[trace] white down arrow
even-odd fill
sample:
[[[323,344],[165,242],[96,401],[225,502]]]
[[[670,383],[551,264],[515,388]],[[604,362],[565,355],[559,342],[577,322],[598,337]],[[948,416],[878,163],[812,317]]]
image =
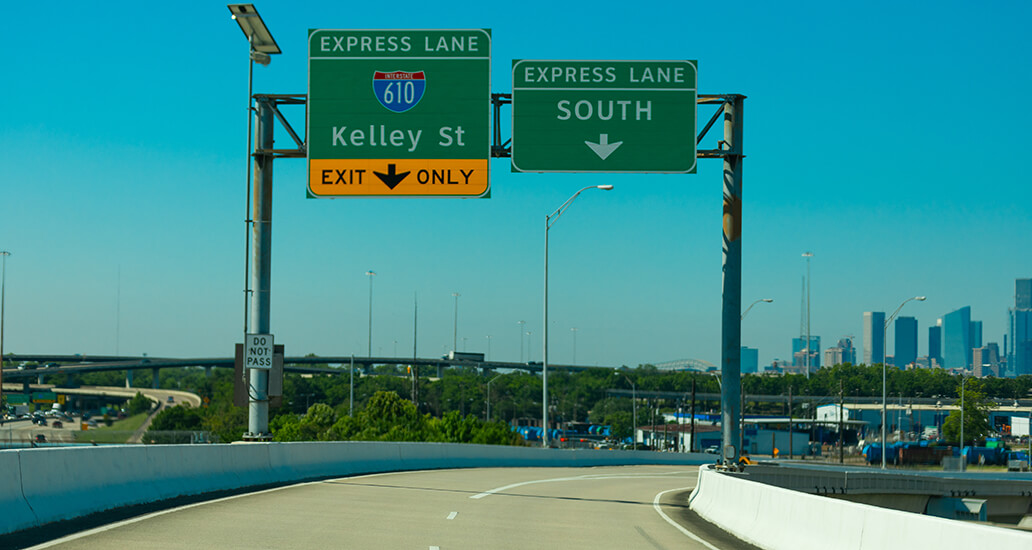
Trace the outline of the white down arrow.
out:
[[[600,160],[606,160],[623,142],[621,141],[610,144],[608,140],[608,134],[600,134],[599,143],[595,143],[588,141],[583,142],[602,159]]]

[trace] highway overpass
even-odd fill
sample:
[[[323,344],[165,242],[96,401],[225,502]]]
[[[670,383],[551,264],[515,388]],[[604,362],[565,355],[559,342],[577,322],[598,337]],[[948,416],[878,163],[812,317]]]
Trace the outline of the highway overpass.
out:
[[[7,367],[2,370],[4,381],[39,379],[44,376],[59,374],[75,374],[111,371],[127,371],[130,377],[133,371],[150,369],[154,374],[154,388],[158,387],[159,369],[168,368],[199,367],[212,368],[234,368],[234,357],[194,358],[176,358],[64,355],[26,355],[6,354],[4,358],[4,364],[35,363],[43,367],[29,368]],[[305,374],[348,374],[350,365],[366,371],[377,365],[411,365],[436,369],[437,377],[442,376],[445,368],[452,367],[469,367],[490,371],[502,369],[538,372],[542,371],[541,362],[473,361],[460,359],[434,358],[369,357],[335,356],[321,357],[301,356],[284,358],[284,372]],[[617,367],[548,364],[551,371],[579,371],[591,369],[613,369]],[[340,365],[340,367],[325,367],[316,365]],[[58,366],[46,367],[50,363]]]

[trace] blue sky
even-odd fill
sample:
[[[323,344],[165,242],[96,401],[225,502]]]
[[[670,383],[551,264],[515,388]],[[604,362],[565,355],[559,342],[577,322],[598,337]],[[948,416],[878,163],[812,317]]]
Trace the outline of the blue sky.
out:
[[[970,304],[973,319],[984,321],[984,340],[1002,342],[1016,277],[1032,277],[1029,150],[1032,112],[1024,99],[1031,86],[1027,2],[960,3],[742,3],[735,8],[702,2],[617,2],[429,3],[400,0],[392,3],[260,2],[256,5],[283,50],[268,67],[255,66],[255,93],[305,93],[308,28],[491,28],[493,92],[511,91],[511,59],[698,59],[700,93],[745,93],[743,305],[764,297],[743,323],[743,344],[760,349],[760,363],[791,356],[791,338],[799,334],[804,251],[812,251],[812,330],[827,346],[848,333],[860,337],[863,310],[890,311],[911,295],[929,296],[903,310],[919,321],[919,354],[926,354],[927,326],[947,312]],[[247,63],[246,41],[222,2],[190,2],[162,9],[130,2],[50,2],[7,5],[0,27],[5,40],[4,115],[0,130],[0,248],[13,252],[7,261],[5,351],[20,353],[146,353],[152,356],[227,356],[242,337]],[[584,193],[550,232],[551,362],[572,362],[575,326],[577,363],[627,366],[689,357],[720,364],[721,185],[719,161],[700,160],[697,175],[512,174],[506,159],[491,160],[492,199],[314,200],[305,198],[305,161],[286,159],[275,164],[272,331],[290,354],[366,354],[369,270],[374,270],[373,354],[412,354],[413,296],[419,300],[418,355],[439,356],[452,347],[454,298],[457,291],[459,349],[490,352],[492,360],[519,360],[521,319],[532,334],[528,353],[541,358],[543,218],[584,185],[613,184],[614,191]],[[302,129],[303,110],[288,115]],[[699,108],[700,127],[713,111]],[[278,146],[290,140],[277,128]],[[702,147],[715,147],[713,132]]]

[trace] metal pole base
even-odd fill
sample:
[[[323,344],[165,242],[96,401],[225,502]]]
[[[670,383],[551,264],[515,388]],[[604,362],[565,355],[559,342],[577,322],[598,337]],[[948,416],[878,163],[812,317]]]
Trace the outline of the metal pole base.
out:
[[[241,439],[245,442],[272,442],[272,433],[253,434],[255,433],[244,433]]]

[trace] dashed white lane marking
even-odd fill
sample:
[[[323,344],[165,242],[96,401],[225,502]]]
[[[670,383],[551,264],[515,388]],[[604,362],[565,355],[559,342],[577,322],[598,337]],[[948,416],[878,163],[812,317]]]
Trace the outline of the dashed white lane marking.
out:
[[[447,518],[448,520],[452,520],[456,517],[458,512],[453,511],[453,512],[450,513]]]
[[[662,510],[659,503],[662,496],[667,493],[675,491],[682,491],[694,488],[692,487],[684,487],[686,488],[672,489],[658,493],[655,497],[653,502],[653,506],[656,512],[666,521],[687,536],[697,542],[703,545],[710,550],[720,550],[708,542],[700,538],[673,520],[666,514]]]
[[[429,550],[439,550],[441,549],[437,546],[431,546],[430,545]]]

